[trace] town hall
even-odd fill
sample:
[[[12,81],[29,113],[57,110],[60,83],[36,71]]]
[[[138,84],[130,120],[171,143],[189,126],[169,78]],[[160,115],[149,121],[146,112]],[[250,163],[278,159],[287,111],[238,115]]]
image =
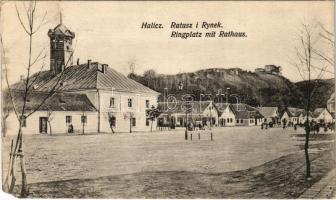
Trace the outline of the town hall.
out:
[[[151,108],[157,106],[157,100],[159,93],[125,76],[117,71],[107,64],[89,60],[84,63],[79,63],[73,64],[73,40],[76,34],[70,30],[62,23],[47,32],[50,39],[50,69],[38,72],[29,77],[31,89],[29,91],[26,104],[26,112],[37,110],[32,115],[26,118],[23,115],[22,131],[26,134],[33,134],[40,133],[44,134],[59,133],[68,133],[115,132],[150,131],[150,125],[149,120],[146,116],[146,111]],[[16,134],[19,124],[14,112],[13,108],[19,109],[23,106],[22,97],[26,82],[24,76],[20,81],[10,86],[14,104],[14,108],[8,96],[4,95],[6,104],[3,107],[6,114],[5,121],[7,134]]]

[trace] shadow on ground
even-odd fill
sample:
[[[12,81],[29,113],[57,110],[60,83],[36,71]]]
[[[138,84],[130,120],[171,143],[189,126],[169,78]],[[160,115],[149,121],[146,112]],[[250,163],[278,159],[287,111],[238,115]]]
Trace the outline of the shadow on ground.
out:
[[[308,188],[320,179],[335,166],[333,161],[334,156],[333,151],[328,150],[310,154],[312,166],[312,178],[309,182],[305,180],[305,162],[303,152],[287,155],[266,163],[262,165],[245,170],[221,173],[205,173],[182,171],[139,172],[131,174],[110,176],[91,179],[76,179],[61,181],[29,184],[29,188],[30,192],[29,197],[38,198],[297,198]],[[16,188],[17,195],[19,190]]]

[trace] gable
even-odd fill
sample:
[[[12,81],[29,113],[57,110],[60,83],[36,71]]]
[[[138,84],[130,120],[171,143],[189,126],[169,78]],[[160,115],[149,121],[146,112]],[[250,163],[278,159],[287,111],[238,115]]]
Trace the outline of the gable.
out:
[[[316,118],[323,118],[321,119],[326,118],[332,118],[332,115],[326,110],[328,109],[324,109]]]
[[[235,116],[235,114],[231,107],[232,106],[227,106],[223,111],[221,114],[221,117],[228,116]]]

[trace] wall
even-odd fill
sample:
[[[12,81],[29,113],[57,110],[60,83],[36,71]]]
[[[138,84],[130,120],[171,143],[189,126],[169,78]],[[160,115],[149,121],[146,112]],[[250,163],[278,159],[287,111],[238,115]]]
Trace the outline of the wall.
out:
[[[150,131],[151,120],[147,126],[146,124],[146,110],[152,106],[157,107],[157,94],[144,94],[128,92],[124,92],[108,90],[99,90],[100,108],[100,132],[111,132],[109,121],[109,113],[116,118],[116,126],[113,128],[115,132],[130,132],[130,114],[131,112],[136,120],[136,126],[132,127],[132,131]],[[114,106],[110,107],[110,98],[114,96]],[[130,97],[132,100],[132,108],[128,107],[128,100]],[[155,119],[153,122],[153,130],[156,130],[157,123]],[[146,100],[149,100],[149,106],[150,107],[146,108]]]
[[[249,119],[236,119],[236,121],[235,125],[238,126],[249,126]],[[240,121],[243,120],[243,122]]]
[[[287,112],[284,112],[284,113],[281,118],[281,124],[283,124],[283,120],[286,119],[286,124],[289,124],[287,123],[291,121],[290,120],[289,116]]]
[[[224,126],[235,126],[236,120],[235,116],[231,109],[228,106],[223,112],[221,116],[219,118],[219,126],[223,126],[222,120],[225,120]],[[229,121],[229,123],[227,119],[231,119]],[[231,120],[232,118],[232,122],[230,122]]]
[[[218,126],[218,113],[217,109],[213,106],[212,101],[204,110],[202,114],[203,114],[203,117],[210,117],[215,118],[215,124],[213,125]],[[214,109],[210,109],[211,106]]]
[[[331,123],[333,120],[332,116],[325,108],[322,113],[316,118],[314,118],[314,121],[317,122],[323,121],[327,123]]]
[[[67,133],[68,129],[68,125],[66,123],[66,115],[72,116],[72,124],[74,128],[74,131],[78,133],[82,133],[82,128],[81,117],[83,114],[83,112],[79,111],[54,111],[51,115],[52,120],[51,121],[52,134],[63,133]],[[37,111],[26,119],[26,127],[23,127],[22,130],[24,134],[40,134],[39,129],[39,117],[47,117],[47,111]],[[84,127],[84,131],[87,133],[92,132],[96,132],[97,128],[97,112],[84,112],[85,117],[87,115],[87,123]],[[7,129],[6,133],[9,135],[16,135],[18,131],[19,124],[14,112],[11,112],[9,116],[6,120]],[[50,134],[49,123],[47,126],[48,134]]]

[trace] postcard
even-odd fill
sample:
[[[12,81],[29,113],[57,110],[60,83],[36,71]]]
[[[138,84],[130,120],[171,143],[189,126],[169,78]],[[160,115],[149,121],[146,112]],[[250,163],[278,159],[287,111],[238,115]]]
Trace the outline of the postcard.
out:
[[[2,199],[27,198],[51,199],[55,198],[72,199],[256,199],[335,198],[336,177],[335,158],[335,38],[334,1],[47,1],[0,1],[1,76],[1,155]]]

